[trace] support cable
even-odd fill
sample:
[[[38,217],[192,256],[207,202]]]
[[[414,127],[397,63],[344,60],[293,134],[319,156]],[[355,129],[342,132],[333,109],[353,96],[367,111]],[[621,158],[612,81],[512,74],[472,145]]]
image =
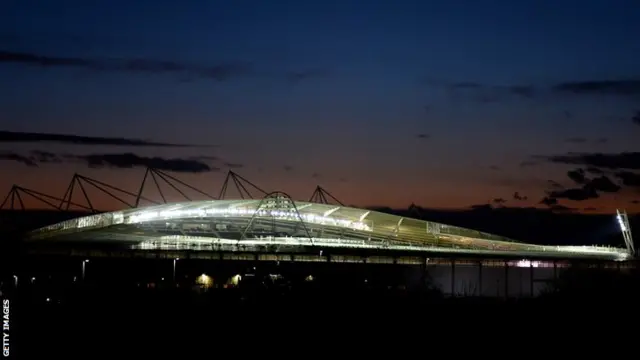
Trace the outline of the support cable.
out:
[[[152,171],[151,173],[152,179],[156,186],[157,191],[158,191],[162,199],[165,204],[167,203],[166,199],[163,193],[156,177],[154,173]]]
[[[144,188],[149,171],[149,169],[148,167],[145,171],[138,193],[136,197],[135,205],[136,209],[139,205],[140,201]]]
[[[228,172],[226,176],[220,191],[218,199],[219,198],[220,200],[224,199],[224,197],[226,194],[227,187],[231,172]]]
[[[160,170],[155,169],[151,169],[151,171],[156,173],[168,183],[171,183],[167,180],[167,178],[172,180],[176,182],[181,185],[186,187],[203,195],[215,200],[217,198],[205,192],[200,190],[195,187],[184,182],[176,178],[171,175],[164,172]]]

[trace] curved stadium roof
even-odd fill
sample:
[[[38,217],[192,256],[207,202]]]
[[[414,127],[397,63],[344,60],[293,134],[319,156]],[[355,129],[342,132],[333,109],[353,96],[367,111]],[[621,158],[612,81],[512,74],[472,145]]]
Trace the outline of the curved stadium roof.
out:
[[[595,257],[619,260],[629,257],[626,249],[605,247],[575,246],[550,246],[527,244],[510,239],[469,229],[362,209],[325,204],[295,201],[281,193],[273,193],[260,200],[216,200],[184,202],[110,212],[72,219],[33,231],[28,238],[32,241],[101,241],[128,244],[136,248],[147,249],[188,249],[199,250],[216,249],[222,246],[253,248],[257,249],[265,246],[357,248],[450,253],[491,254],[555,257]]]

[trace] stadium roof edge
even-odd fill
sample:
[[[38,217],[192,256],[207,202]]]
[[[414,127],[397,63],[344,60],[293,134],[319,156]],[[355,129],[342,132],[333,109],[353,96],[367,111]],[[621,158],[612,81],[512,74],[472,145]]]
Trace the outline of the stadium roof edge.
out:
[[[357,233],[360,239],[367,237],[380,239],[387,247],[389,243],[409,244],[411,247],[417,244],[451,248],[470,247],[479,249],[501,251],[528,251],[593,254],[602,252],[608,256],[617,254],[621,256],[625,249],[613,248],[551,246],[527,244],[508,238],[461,227],[380,212],[372,210],[336,205],[293,200],[287,194],[280,192],[268,193],[263,199],[208,200],[180,202],[121,210],[76,218],[41,228],[29,233],[28,240],[41,240],[90,231],[102,231],[113,226],[128,225],[138,226],[146,223],[208,218],[214,219],[233,218],[242,218],[250,222],[242,233],[242,240],[254,219],[275,218],[282,222],[290,222],[300,221],[308,234],[307,227],[324,228],[341,228],[353,233]],[[313,236],[305,235],[313,246]]]

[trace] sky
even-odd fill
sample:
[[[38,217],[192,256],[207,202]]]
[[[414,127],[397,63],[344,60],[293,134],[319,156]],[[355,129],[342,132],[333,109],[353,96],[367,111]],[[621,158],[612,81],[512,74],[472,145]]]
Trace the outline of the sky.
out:
[[[64,1],[6,0],[0,16],[0,193],[7,193],[13,184],[62,198],[74,172],[137,193],[148,165],[217,197],[229,169],[266,191],[283,191],[297,199],[308,200],[318,184],[347,205],[405,207],[412,203],[429,208],[465,209],[473,206],[534,207],[551,211],[610,212],[617,207],[640,212],[640,32],[640,3],[634,0],[582,1],[519,0],[275,1],[240,0],[226,1]],[[110,210],[122,206],[93,191],[95,206]],[[152,182],[145,183],[144,197],[160,199]],[[160,184],[171,202],[182,198],[166,184]],[[226,197],[240,196],[232,185]],[[77,191],[73,202],[84,201]],[[189,198],[203,198],[191,191]]]

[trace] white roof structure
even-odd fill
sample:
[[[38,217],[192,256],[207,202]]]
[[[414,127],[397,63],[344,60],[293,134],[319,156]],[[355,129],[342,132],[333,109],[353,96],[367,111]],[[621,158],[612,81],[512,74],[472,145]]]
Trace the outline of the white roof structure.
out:
[[[610,247],[533,245],[494,235],[464,228],[356,208],[307,202],[294,201],[284,193],[273,193],[260,200],[217,200],[182,202],[103,213],[77,218],[52,225],[30,232],[28,241],[91,241],[122,242],[141,249],[173,249],[214,250],[222,246],[241,246],[245,249],[258,249],[271,246],[295,248],[300,247],[380,249],[423,252],[527,256],[569,258],[599,258],[611,260],[623,260],[630,257],[627,249]]]

